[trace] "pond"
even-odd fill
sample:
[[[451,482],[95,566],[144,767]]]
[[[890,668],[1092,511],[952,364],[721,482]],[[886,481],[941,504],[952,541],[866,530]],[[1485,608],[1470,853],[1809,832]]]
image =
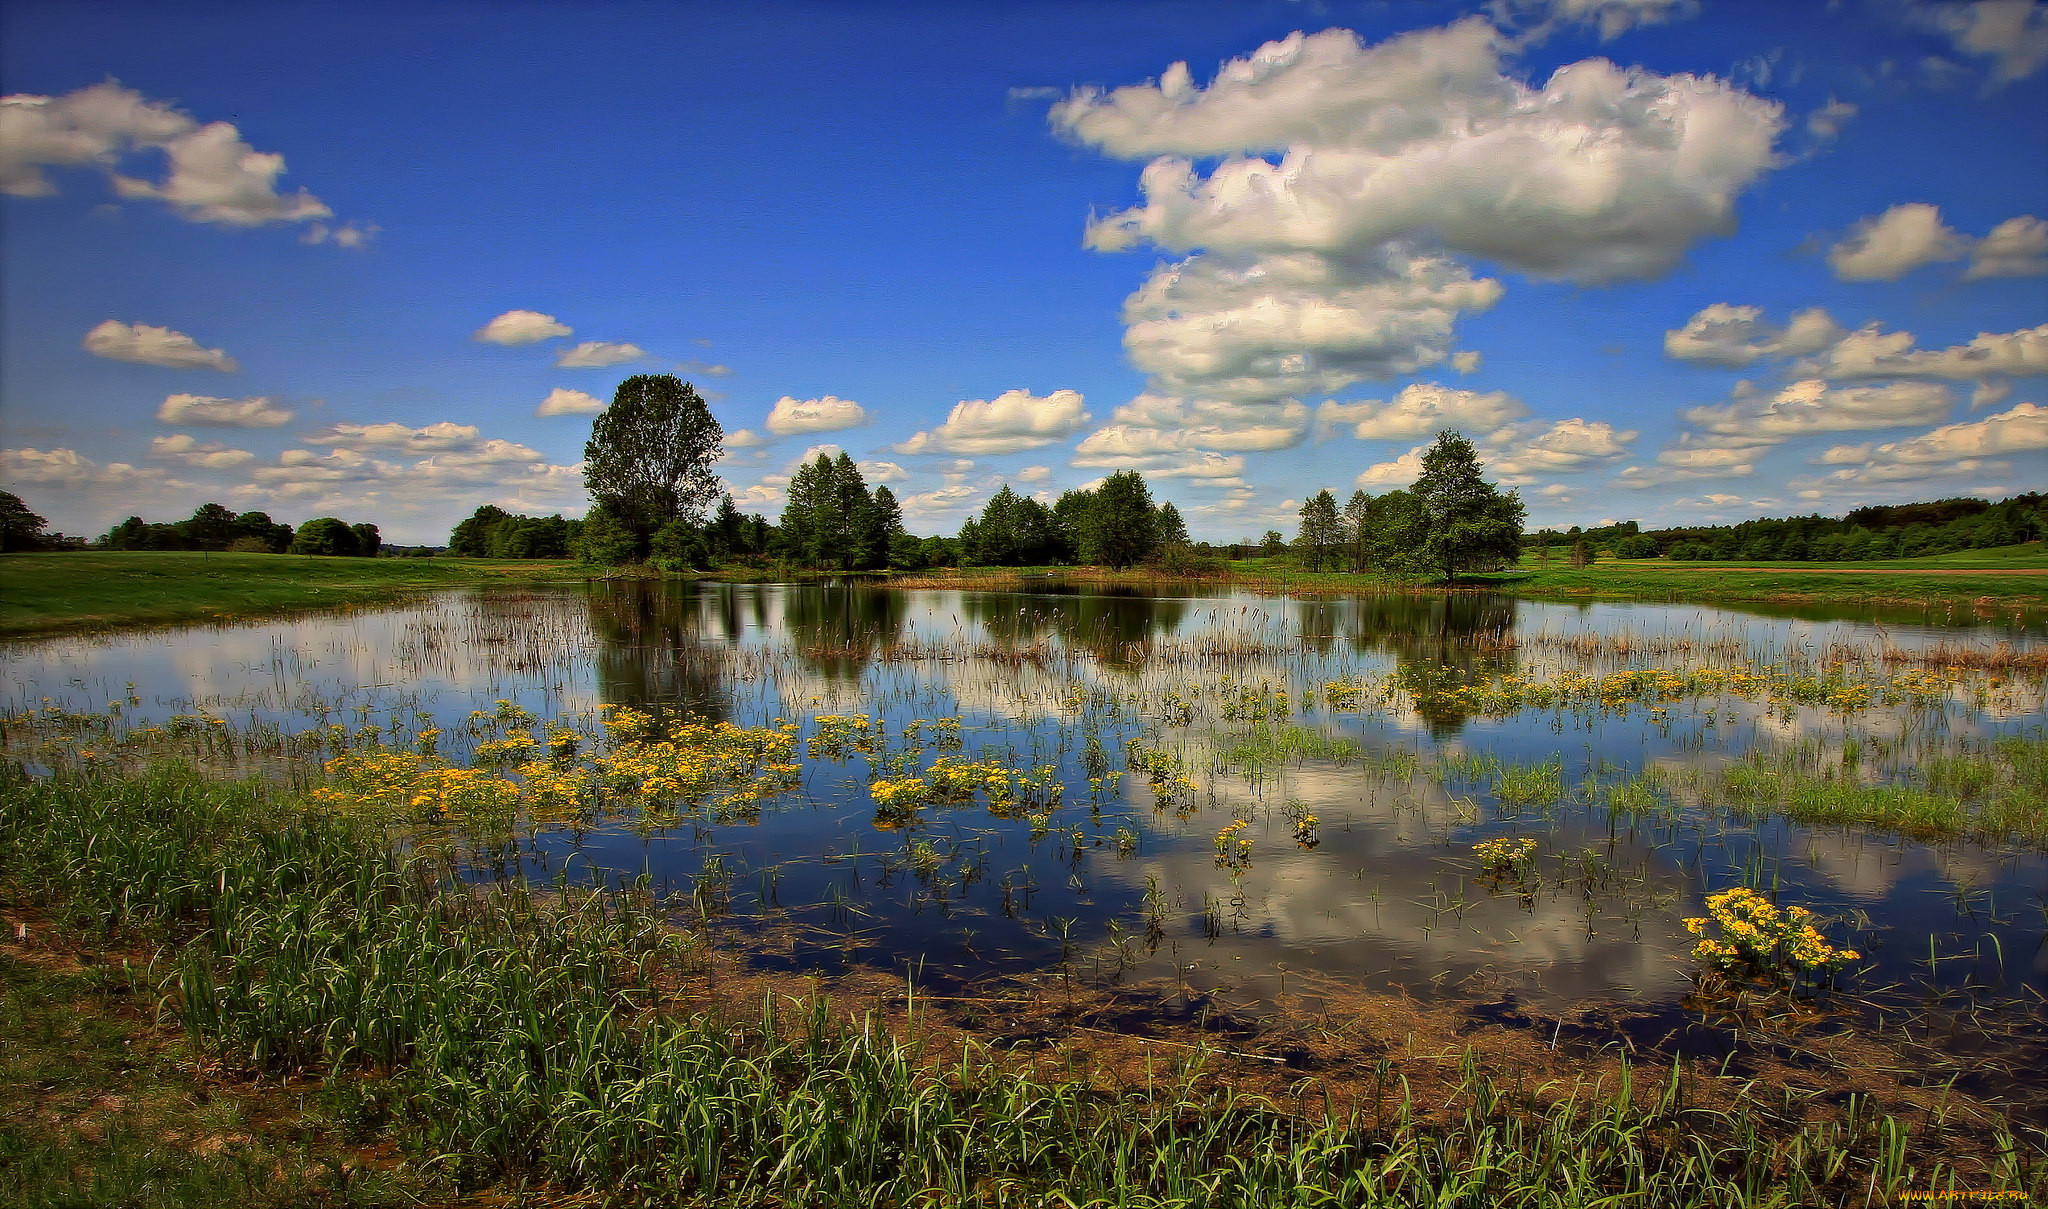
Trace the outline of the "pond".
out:
[[[23,641],[0,650],[0,683],[16,758],[44,759],[68,719],[80,745],[144,733],[270,735],[217,753],[262,770],[300,739],[420,747],[459,762],[510,733],[556,721],[595,744],[610,706],[759,727],[793,723],[798,767],[787,786],[740,811],[696,806],[545,822],[500,849],[473,847],[474,873],[586,880],[639,876],[752,938],[760,964],[830,973],[858,963],[914,972],[926,986],[958,987],[996,976],[1083,978],[1256,1011],[1385,991],[1500,1019],[1670,1043],[1699,1008],[1696,947],[1709,896],[1738,886],[1815,913],[1828,944],[1857,955],[1803,980],[1808,1010],[1885,1026],[1950,1030],[1941,1045],[1980,1064],[1965,1083],[2037,1085],[2048,1050],[2048,861],[2042,838],[1982,818],[1942,836],[1915,820],[1926,799],[2006,803],[2041,783],[2047,639],[2033,627],[1835,613],[1780,616],[1688,605],[1536,603],[1480,593],[1285,598],[1182,585],[1137,592],[1049,582],[1030,592],[888,590],[861,586],[623,582],[541,591],[448,593],[405,606],[114,636]],[[944,763],[1013,772],[1003,786],[890,807],[883,782],[925,776]],[[1829,811],[1891,810],[1863,823]]]

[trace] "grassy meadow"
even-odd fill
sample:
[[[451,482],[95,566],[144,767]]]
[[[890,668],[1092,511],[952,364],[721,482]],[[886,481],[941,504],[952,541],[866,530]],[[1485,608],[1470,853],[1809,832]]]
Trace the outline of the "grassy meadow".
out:
[[[383,602],[423,592],[467,586],[581,580],[588,570],[576,562],[469,559],[377,559],[241,553],[84,551],[56,553],[19,553],[0,556],[0,636],[62,629],[98,629],[155,624],[200,622],[300,609]]]

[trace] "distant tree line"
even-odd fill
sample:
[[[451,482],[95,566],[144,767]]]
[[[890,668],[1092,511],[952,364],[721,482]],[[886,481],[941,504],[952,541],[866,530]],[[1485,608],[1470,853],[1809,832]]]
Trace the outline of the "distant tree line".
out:
[[[556,559],[569,558],[581,532],[583,522],[566,520],[559,514],[541,517],[510,513],[494,505],[486,504],[457,524],[450,537],[446,552],[451,556],[477,558]]]
[[[207,503],[198,507],[190,518],[175,522],[146,522],[138,516],[130,516],[97,539],[96,548],[111,550],[212,551],[377,557],[382,544],[379,526],[365,522],[350,524],[334,517],[314,518],[296,528],[273,520],[261,510],[237,513],[218,503]]]
[[[961,565],[1012,566],[1085,564],[1124,568],[1154,560],[1186,558],[1192,549],[1183,517],[1171,501],[1154,506],[1149,486],[1137,470],[1114,473],[1092,490],[1067,490],[1050,505],[1017,493],[1005,484],[982,510],[964,522],[957,541]]]
[[[1525,539],[1525,546],[1540,561],[1556,552],[1580,549],[1624,559],[1670,558],[1683,561],[1855,561],[1902,558],[2013,545],[2048,538],[2048,496],[2028,492],[1993,503],[1980,499],[1962,498],[1857,508],[1840,518],[1821,517],[1760,518],[1726,526],[1693,526],[1644,531],[1635,520],[1593,529],[1540,530]]]

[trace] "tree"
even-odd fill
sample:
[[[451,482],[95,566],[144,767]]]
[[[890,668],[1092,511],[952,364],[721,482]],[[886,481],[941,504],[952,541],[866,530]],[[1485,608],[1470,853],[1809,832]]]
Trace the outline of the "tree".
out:
[[[1346,547],[1347,560],[1353,572],[1363,572],[1368,568],[1367,548],[1371,538],[1370,527],[1373,498],[1361,489],[1355,489],[1345,506],[1341,517],[1342,537]]]
[[[591,497],[643,545],[659,527],[678,519],[697,524],[720,489],[710,466],[722,451],[722,429],[692,386],[669,375],[636,375],[620,384],[609,407],[596,418],[585,451],[585,481]]]
[[[1518,559],[1525,509],[1517,493],[1502,494],[1481,477],[1482,464],[1472,443],[1455,430],[1445,429],[1422,457],[1423,471],[1412,489],[1427,517],[1423,546],[1427,564],[1442,571],[1445,580],[1455,580],[1460,570],[1489,569]]]
[[[456,526],[451,534],[448,549],[450,555],[461,557],[490,557],[490,539],[493,529],[501,522],[510,518],[510,514],[493,505],[485,504]]]
[[[872,522],[869,528],[869,546],[864,552],[863,566],[871,568],[883,568],[895,565],[897,551],[901,548],[910,553],[903,543],[907,537],[902,520],[900,505],[887,485],[878,485],[874,491],[871,510]]]
[[[282,553],[287,550],[294,536],[294,529],[289,525],[273,522],[267,513],[259,511],[249,511],[235,517],[231,528],[235,536],[230,543],[231,548],[242,542],[260,542],[267,552]]]
[[[304,555],[339,556],[355,556],[359,550],[358,536],[345,522],[333,517],[321,517],[306,522],[300,526],[289,548],[289,553]]]
[[[45,535],[46,518],[31,511],[19,497],[10,492],[0,491],[0,551],[10,552],[41,549]]]
[[[1190,545],[1190,539],[1184,520],[1176,506],[1170,500],[1160,504],[1156,523],[1158,544],[1162,548]]]
[[[1139,472],[1128,470],[1111,474],[1094,493],[1095,499],[1088,517],[1088,530],[1084,535],[1083,559],[1117,569],[1126,568],[1148,557],[1157,546],[1157,517],[1148,487]]]
[[[1430,569],[1427,548],[1428,515],[1421,500],[1411,491],[1396,490],[1370,500],[1364,525],[1363,552],[1366,566],[1379,574],[1399,579],[1418,576]]]
[[[1301,524],[1296,544],[1309,570],[1319,571],[1336,558],[1344,539],[1335,496],[1325,488],[1308,499],[1300,510]]]
[[[640,544],[636,536],[620,521],[601,505],[590,510],[578,534],[576,551],[584,561],[603,566],[614,566],[629,562],[639,556]]]
[[[199,507],[189,519],[178,523],[176,527],[189,548],[208,551],[225,550],[237,535],[235,531],[236,515],[218,503],[208,503]]]
[[[351,525],[350,528],[356,539],[357,554],[362,557],[376,557],[382,545],[381,534],[377,525],[365,522]]]
[[[1279,531],[1269,529],[1263,535],[1259,544],[1260,556],[1267,557],[1275,556],[1284,552],[1285,548],[1285,538]]]

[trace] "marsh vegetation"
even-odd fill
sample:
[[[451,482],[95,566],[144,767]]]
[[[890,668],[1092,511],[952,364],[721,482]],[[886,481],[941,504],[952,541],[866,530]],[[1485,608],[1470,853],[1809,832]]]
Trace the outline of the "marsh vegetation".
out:
[[[1479,595],[1289,599],[1235,595],[880,591],[855,587],[620,583],[444,597],[384,611],[8,647],[2,863],[16,946],[115,945],[134,955],[121,992],[158,1003],[192,1049],[251,1087],[314,1077],[334,1136],[387,1145],[354,1188],[543,1185],[702,1203],[1307,1203],[1824,1203],[1947,1185],[2042,1190],[2043,945],[2048,933],[2048,645],[2027,625],[1891,626],[1664,606],[1544,606]],[[319,1196],[357,1195],[314,1171]]]

